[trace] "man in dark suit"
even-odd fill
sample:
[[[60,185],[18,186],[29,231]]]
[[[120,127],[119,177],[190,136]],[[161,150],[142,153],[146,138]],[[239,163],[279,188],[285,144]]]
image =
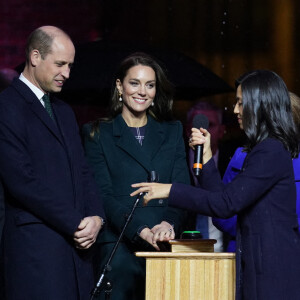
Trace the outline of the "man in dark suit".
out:
[[[9,86],[13,79],[18,76],[18,74],[15,70],[8,68],[4,68],[0,70],[0,92]],[[2,182],[0,180],[0,251],[1,249],[1,242],[2,234],[4,223],[5,215],[4,194]],[[0,299],[4,299],[4,283],[3,272],[0,272]],[[1,255],[0,256],[0,271],[3,267],[3,263]]]
[[[13,79],[18,76],[18,74],[15,70],[8,68],[4,68],[0,70],[0,92],[9,86]],[[1,181],[0,182],[0,243],[1,245],[2,229],[3,231],[4,221],[4,196],[3,187]],[[1,290],[3,289],[0,289],[0,296],[1,294]],[[2,287],[1,283],[0,282],[0,287]],[[0,276],[1,278],[1,273]]]
[[[6,299],[31,299],[67,300],[88,299],[93,283],[91,267],[91,248],[103,224],[104,215],[101,202],[97,194],[95,184],[86,164],[75,118],[70,107],[48,93],[59,92],[70,73],[70,69],[74,60],[75,50],[73,43],[67,34],[58,28],[51,26],[44,26],[35,30],[29,37],[26,48],[26,64],[23,73],[0,96],[0,174],[6,193],[6,202],[5,223],[3,235],[3,247]]]

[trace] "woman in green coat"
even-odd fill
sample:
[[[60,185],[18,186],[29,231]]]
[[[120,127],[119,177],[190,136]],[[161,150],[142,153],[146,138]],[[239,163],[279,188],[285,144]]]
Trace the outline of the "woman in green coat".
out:
[[[162,68],[154,59],[143,53],[135,53],[125,59],[121,64],[116,77],[115,86],[111,101],[111,114],[112,118],[108,121],[99,121],[86,125],[84,129],[86,155],[94,173],[104,204],[107,220],[106,229],[98,239],[98,258],[97,273],[101,272],[132,208],[135,201],[130,195],[133,191],[131,184],[147,180],[150,171],[156,171],[159,177],[159,182],[166,183],[178,182],[183,183],[190,183],[186,159],[184,142],[182,136],[182,126],[180,122],[172,120],[172,88]],[[166,241],[174,239],[184,221],[184,211],[167,206],[167,199],[158,199],[146,207],[139,205],[135,211],[134,215],[127,228],[111,264],[112,269],[107,275],[113,286],[111,300],[140,300],[145,298],[145,259],[134,256],[136,251],[160,251],[158,241]],[[104,299],[103,291],[99,299]]]

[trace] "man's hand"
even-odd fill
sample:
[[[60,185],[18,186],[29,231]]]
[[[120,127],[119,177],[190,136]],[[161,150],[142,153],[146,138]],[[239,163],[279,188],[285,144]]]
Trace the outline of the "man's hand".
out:
[[[98,216],[91,216],[83,219],[80,223],[77,230],[74,234],[74,238],[73,238],[75,242],[76,248],[81,249],[87,249],[91,247],[96,240],[97,236],[99,232],[102,227],[102,219]]]

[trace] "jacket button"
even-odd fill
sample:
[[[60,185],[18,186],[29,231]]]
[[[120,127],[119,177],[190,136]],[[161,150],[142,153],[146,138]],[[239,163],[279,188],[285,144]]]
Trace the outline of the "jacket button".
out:
[[[165,202],[163,201],[165,200],[161,199],[157,202],[161,205]]]

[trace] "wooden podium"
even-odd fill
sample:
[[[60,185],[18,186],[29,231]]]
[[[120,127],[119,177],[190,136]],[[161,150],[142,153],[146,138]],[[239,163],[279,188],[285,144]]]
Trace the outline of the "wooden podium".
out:
[[[235,253],[195,252],[193,246],[190,253],[184,246],[184,252],[137,252],[135,256],[146,257],[146,300],[234,300],[235,296]],[[198,240],[199,243],[207,243],[208,240]],[[212,250],[203,250],[207,252]]]

